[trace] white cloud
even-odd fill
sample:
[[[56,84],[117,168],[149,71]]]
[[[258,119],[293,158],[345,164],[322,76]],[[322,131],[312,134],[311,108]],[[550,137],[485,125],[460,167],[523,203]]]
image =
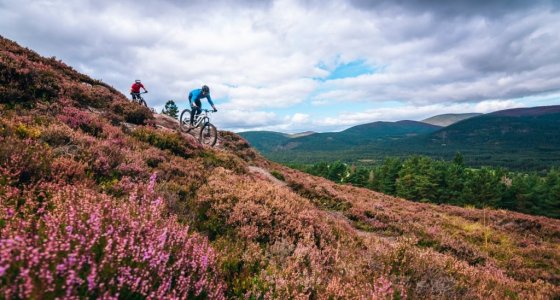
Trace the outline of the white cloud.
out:
[[[297,113],[292,116],[287,118],[291,123],[306,123],[309,121],[310,117],[311,116],[307,114]]]
[[[275,113],[262,111],[247,111],[237,110],[221,111],[212,116],[212,122],[221,129],[242,130],[247,130],[251,128],[268,126],[281,124],[282,120],[277,117]]]
[[[389,107],[366,110],[362,112],[355,112],[343,111],[338,117],[330,117],[318,119],[313,123],[317,126],[329,129],[335,131],[341,130],[351,126],[379,121],[415,120],[419,121],[435,115],[451,113],[470,113],[474,112],[483,113],[487,113],[500,110],[524,106],[520,103],[512,100],[490,100],[477,103],[457,103],[449,105],[447,104],[435,104],[423,106],[415,106],[411,105],[395,107]]]
[[[508,109],[513,108],[522,107],[523,105],[522,104],[512,100],[489,100],[487,101],[483,101],[478,103],[474,105],[474,109],[473,110],[474,112],[487,113],[495,111]]]
[[[277,128],[293,132],[300,129],[320,131],[335,127],[378,120],[415,119],[437,113],[484,111],[538,103],[538,98],[560,90],[560,11],[555,1],[450,1],[436,5],[429,1],[409,1],[398,3],[391,1],[334,0],[222,1],[126,1],[0,0],[0,33],[46,56],[54,56],[98,79],[102,79],[126,94],[134,78],[141,78],[151,92],[146,97],[150,105],[160,108],[171,98],[182,108],[186,107],[188,90],[208,84],[220,112],[216,117],[223,128]],[[320,81],[312,78],[324,78],[339,65],[358,60],[377,70],[372,74],[335,80]],[[375,107],[387,102],[399,102],[401,108],[369,109],[366,113],[327,118],[329,107],[340,101]],[[296,113],[302,105],[313,106],[314,113],[307,115]]]

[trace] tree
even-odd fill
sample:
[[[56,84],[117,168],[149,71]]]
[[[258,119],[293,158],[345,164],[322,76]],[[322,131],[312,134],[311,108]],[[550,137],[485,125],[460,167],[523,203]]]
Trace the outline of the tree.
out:
[[[401,159],[397,157],[393,158],[388,157],[390,158],[386,158],[382,166],[378,169],[379,173],[375,175],[379,176],[379,191],[391,195],[395,195],[396,191],[396,182],[399,176],[399,172],[402,167],[402,163]]]
[[[479,169],[473,169],[467,170],[462,197],[462,203],[475,205],[475,206],[480,208],[485,207],[498,207],[505,189],[506,187],[504,183],[502,183],[502,172],[487,167],[483,167]]]
[[[345,175],[346,175],[347,167],[345,164],[340,161],[335,161],[335,162],[329,165],[328,168],[328,172],[326,178],[336,182],[341,182]]]
[[[162,111],[162,113],[172,117],[176,119],[178,118],[178,115],[179,111],[177,106],[173,100],[170,100],[166,102],[165,107]]]
[[[456,152],[456,153],[453,159],[453,164],[457,165],[461,167],[464,167],[464,159],[463,155],[459,152]]]
[[[345,181],[355,186],[358,186],[363,187],[367,186],[370,173],[370,171],[365,168],[357,167],[353,165],[348,169],[349,173]]]

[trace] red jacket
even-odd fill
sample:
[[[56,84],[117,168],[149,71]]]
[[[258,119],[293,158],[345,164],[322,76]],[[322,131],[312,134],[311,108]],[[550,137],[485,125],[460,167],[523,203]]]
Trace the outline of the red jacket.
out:
[[[141,83],[133,83],[131,87],[131,92],[136,93],[140,93],[140,88],[144,88],[142,89],[146,90],[143,84]]]

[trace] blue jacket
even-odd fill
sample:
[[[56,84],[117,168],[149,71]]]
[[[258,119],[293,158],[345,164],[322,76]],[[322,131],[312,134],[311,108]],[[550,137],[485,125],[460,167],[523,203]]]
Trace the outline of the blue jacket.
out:
[[[189,94],[189,102],[192,107],[193,102],[197,100],[201,100],[203,98],[207,98],[208,101],[211,106],[214,106],[213,102],[210,96],[210,94],[208,94],[205,96],[202,95],[202,89],[194,89],[196,90],[192,90]]]

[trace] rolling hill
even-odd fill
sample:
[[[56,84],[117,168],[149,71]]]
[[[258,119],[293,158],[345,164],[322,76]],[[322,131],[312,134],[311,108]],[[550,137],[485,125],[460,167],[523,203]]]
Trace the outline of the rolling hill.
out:
[[[8,299],[100,298],[147,299],[295,299],[426,298],[457,299],[552,299],[560,296],[559,251],[560,221],[501,210],[483,210],[412,202],[364,189],[341,185],[297,171],[264,159],[236,134],[221,130],[217,148],[204,148],[189,134],[177,132],[177,121],[132,103],[109,85],[79,73],[60,61],[45,58],[0,36],[0,295]]]
[[[531,149],[560,149],[560,134],[558,130],[560,123],[560,106],[548,106],[544,107],[522,108],[500,111],[468,119],[454,124],[428,135],[426,139],[432,144],[445,147],[462,148],[470,147],[485,148],[505,151],[512,148]]]
[[[250,142],[252,146],[260,151],[267,152],[278,150],[281,146],[292,138],[287,134],[282,133],[278,132],[266,131],[248,131],[239,133],[239,134]]]
[[[545,107],[522,108],[499,111],[464,120],[427,135],[386,146],[401,149],[419,149],[423,152],[430,155],[438,155],[449,158],[454,152],[460,152],[478,165],[483,164],[494,164],[522,169],[537,169],[556,165],[560,165],[560,117],[560,106],[543,106]]]
[[[364,145],[377,144],[386,141],[403,139],[409,137],[416,136],[435,131],[441,127],[420,122],[406,120],[395,122],[375,122],[352,127],[340,132],[315,133],[302,136],[288,136],[284,134],[275,132],[242,132],[238,134],[248,140],[251,145],[266,155],[272,152],[297,151],[332,151],[343,150],[351,147]]]
[[[381,160],[388,156],[406,157],[412,155],[422,155],[450,160],[458,151],[463,154],[467,163],[472,166],[499,166],[519,170],[540,170],[560,165],[560,134],[558,130],[560,123],[560,106],[545,106],[541,107],[510,109],[467,118],[446,127],[440,127],[420,122],[409,121],[389,122],[376,122],[353,127],[339,133],[320,133],[297,139],[276,140],[273,148],[262,147],[256,143],[255,148],[272,160],[285,163],[311,163],[340,160],[350,162],[369,162]],[[250,143],[254,141],[258,143],[259,137],[258,132],[248,137],[241,133]]]
[[[289,140],[282,148],[285,149],[305,151],[327,150],[341,150],[349,147],[361,145],[377,144],[385,141],[398,140],[433,132],[440,127],[414,121],[399,121],[397,122],[375,122],[352,127],[340,132],[328,133],[318,133],[299,138]]]

